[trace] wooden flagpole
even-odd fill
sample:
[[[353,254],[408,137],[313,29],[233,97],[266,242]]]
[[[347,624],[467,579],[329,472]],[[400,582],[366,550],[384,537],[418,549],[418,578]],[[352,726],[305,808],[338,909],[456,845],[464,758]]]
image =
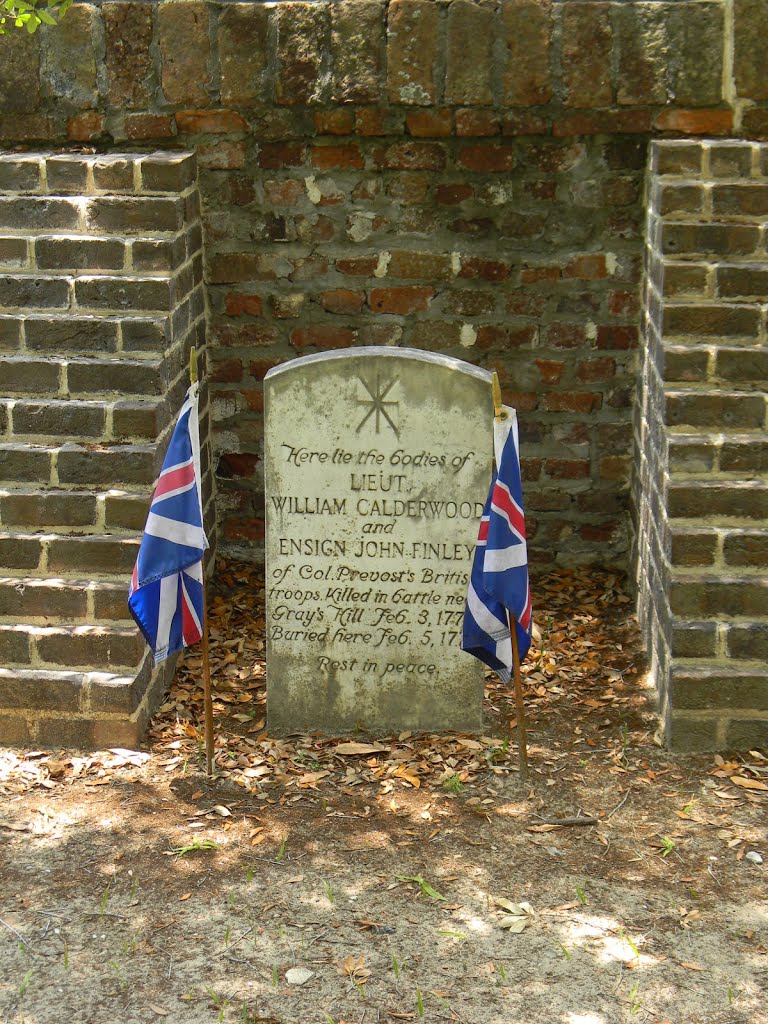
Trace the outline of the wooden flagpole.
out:
[[[209,779],[213,777],[214,744],[214,732],[212,692],[210,666],[208,628],[208,621],[205,566],[203,557],[202,589],[203,607],[203,615],[201,644],[203,664],[204,692],[205,743],[206,749],[206,771]],[[198,382],[198,366],[196,349],[193,345],[190,351],[190,363],[189,367],[190,383],[194,384]]]
[[[517,728],[519,767],[521,780],[527,782],[528,774],[527,730],[521,678],[519,650],[516,628],[516,621],[513,615],[508,611],[513,657],[513,670],[517,717]],[[504,411],[498,374],[494,371],[492,375],[492,388],[495,418],[498,422],[505,420],[507,415]]]

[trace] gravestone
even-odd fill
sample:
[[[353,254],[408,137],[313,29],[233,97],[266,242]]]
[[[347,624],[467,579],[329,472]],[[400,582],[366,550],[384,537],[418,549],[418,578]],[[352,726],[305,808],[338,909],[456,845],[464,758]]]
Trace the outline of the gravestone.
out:
[[[299,358],[270,370],[265,379],[267,670],[268,729],[275,734],[318,730],[329,735],[353,731],[479,730],[482,723],[482,666],[460,649],[462,619],[474,545],[491,474],[493,414],[490,373],[458,360],[410,349],[361,348]]]

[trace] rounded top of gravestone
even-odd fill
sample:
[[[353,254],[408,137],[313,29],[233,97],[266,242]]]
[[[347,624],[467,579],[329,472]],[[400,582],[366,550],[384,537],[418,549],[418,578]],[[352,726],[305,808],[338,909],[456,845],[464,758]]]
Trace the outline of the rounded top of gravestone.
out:
[[[488,371],[458,358],[407,347],[399,348],[372,346],[361,346],[353,348],[341,349],[295,358],[270,369],[265,376],[265,380],[269,380],[280,374],[305,367],[314,363],[325,363],[337,360],[375,357],[408,359],[430,364],[443,368],[465,373],[480,380],[491,382],[492,374]]]

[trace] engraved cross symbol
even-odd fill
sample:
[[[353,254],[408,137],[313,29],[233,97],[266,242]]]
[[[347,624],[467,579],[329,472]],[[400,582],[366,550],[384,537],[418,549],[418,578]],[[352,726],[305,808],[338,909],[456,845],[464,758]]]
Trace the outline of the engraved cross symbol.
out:
[[[399,431],[389,413],[388,408],[398,407],[399,403],[392,400],[386,402],[386,397],[398,380],[397,376],[389,381],[382,382],[377,373],[375,389],[371,387],[367,381],[360,377],[358,379],[368,393],[371,399],[358,399],[358,404],[369,406],[368,410],[359,424],[355,432],[359,433],[368,420],[375,414],[375,424],[376,434],[380,433],[381,422],[382,418],[389,424],[395,435],[399,440]]]

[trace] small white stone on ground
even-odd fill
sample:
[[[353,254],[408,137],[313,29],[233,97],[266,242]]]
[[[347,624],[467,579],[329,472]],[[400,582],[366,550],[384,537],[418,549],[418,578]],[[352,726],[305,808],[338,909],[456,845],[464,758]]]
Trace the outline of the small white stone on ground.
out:
[[[288,984],[300,986],[304,984],[314,976],[314,972],[306,968],[291,968],[285,972],[285,978]]]

